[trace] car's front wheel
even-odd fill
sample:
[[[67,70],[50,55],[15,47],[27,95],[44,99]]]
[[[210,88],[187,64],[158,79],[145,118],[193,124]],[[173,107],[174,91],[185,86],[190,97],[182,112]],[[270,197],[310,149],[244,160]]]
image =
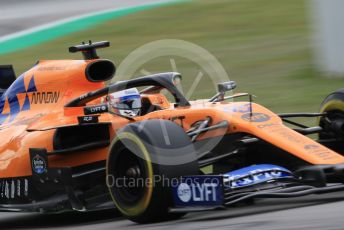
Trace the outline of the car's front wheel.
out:
[[[147,121],[130,124],[117,133],[116,137],[113,141],[111,146],[107,163],[107,181],[110,192],[116,207],[122,214],[131,220],[140,223],[146,223],[174,219],[183,215],[179,214],[169,213],[169,208],[173,206],[171,190],[171,186],[181,176],[198,174],[199,169],[195,150],[189,138],[181,127],[172,122],[164,120],[149,120]]]
[[[319,119],[319,126],[323,128],[323,131],[319,135],[319,139],[325,143],[323,144],[329,144],[331,148],[335,149],[335,150],[344,154],[344,89],[341,89],[334,92],[327,96],[321,104],[320,108],[320,112],[327,114]]]

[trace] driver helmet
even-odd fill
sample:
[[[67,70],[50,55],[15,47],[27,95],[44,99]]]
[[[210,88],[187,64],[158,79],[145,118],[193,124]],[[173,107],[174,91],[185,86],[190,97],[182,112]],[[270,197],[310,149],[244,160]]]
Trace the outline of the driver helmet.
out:
[[[131,117],[136,116],[140,114],[141,104],[141,97],[139,91],[135,88],[129,88],[131,89],[127,89],[109,94],[107,97],[107,102],[108,100],[110,110],[111,110],[116,113],[120,114],[124,116],[129,116]]]

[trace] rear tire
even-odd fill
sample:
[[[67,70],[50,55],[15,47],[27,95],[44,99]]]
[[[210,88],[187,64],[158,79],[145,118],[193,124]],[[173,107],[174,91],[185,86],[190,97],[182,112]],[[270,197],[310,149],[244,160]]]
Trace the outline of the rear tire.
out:
[[[139,223],[148,223],[169,220],[179,218],[185,214],[177,213],[169,213],[168,209],[173,205],[170,184],[178,178],[187,175],[197,175],[199,170],[195,149],[189,138],[181,127],[172,122],[164,120],[147,120],[147,121],[130,124],[118,132],[116,137],[112,142],[107,162],[107,179],[109,190],[116,207],[124,216],[133,221]],[[129,181],[134,182],[134,186],[130,186]],[[123,178],[128,178],[125,183]],[[124,184],[118,184],[121,180]]]

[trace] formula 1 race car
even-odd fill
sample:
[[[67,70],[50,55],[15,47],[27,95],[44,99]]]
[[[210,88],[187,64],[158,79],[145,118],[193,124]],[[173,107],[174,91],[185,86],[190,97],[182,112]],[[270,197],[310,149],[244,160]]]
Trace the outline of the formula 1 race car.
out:
[[[0,66],[1,108],[0,122],[0,211],[38,211],[44,213],[76,210],[85,211],[115,208],[126,217],[135,222],[142,223],[176,219],[191,211],[218,209],[258,198],[285,198],[344,190],[344,90],[337,91],[329,95],[323,102],[319,113],[276,114],[264,107],[252,102],[251,94],[241,93],[227,95],[237,86],[233,81],[218,83],[218,92],[212,99],[188,101],[177,88],[182,76],[174,72],[156,74],[113,83],[106,86],[106,82],[114,76],[116,68],[112,61],[101,59],[97,56],[96,49],[110,46],[108,42],[89,43],[70,47],[69,52],[82,52],[85,60],[46,60],[37,62],[32,68],[17,78],[11,65]],[[318,118],[318,126],[308,127],[290,119],[296,117]],[[247,96],[248,100],[236,102],[232,99]],[[306,136],[312,134],[318,134],[317,141]],[[169,95],[165,95],[162,90],[167,91]]]

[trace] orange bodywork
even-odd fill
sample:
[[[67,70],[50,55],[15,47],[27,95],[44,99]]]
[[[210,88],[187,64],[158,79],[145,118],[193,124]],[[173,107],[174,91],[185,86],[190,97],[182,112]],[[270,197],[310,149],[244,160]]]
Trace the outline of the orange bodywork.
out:
[[[65,107],[66,103],[84,94],[105,87],[105,82],[90,82],[85,76],[85,69],[89,63],[96,60],[58,60],[56,61],[41,61],[31,69],[17,79],[2,98],[3,109],[1,115],[0,138],[0,178],[6,178],[32,175],[30,163],[29,148],[45,148],[49,151],[53,151],[53,137],[57,127],[78,126],[78,116],[84,116],[83,107]],[[110,123],[110,135],[112,139],[117,131],[129,123],[150,119],[166,119],[174,121],[186,130],[190,128],[191,124],[208,116],[212,118],[212,125],[225,120],[229,123],[229,127],[207,132],[199,136],[198,140],[231,133],[246,133],[251,134],[282,149],[311,164],[331,164],[344,163],[344,157],[333,151],[283,125],[282,121],[276,114],[257,104],[252,104],[252,116],[250,115],[248,102],[222,102],[212,103],[202,100],[190,102],[192,106],[174,108],[173,104],[168,102],[165,96],[161,94],[141,95],[148,99],[152,104],[159,105],[163,110],[152,112],[143,116],[135,117],[133,121],[108,113],[99,114],[99,123]],[[49,167],[77,166],[107,159],[108,147],[98,149],[78,152],[71,154],[49,156]],[[90,103],[96,104],[101,102],[101,97]]]

